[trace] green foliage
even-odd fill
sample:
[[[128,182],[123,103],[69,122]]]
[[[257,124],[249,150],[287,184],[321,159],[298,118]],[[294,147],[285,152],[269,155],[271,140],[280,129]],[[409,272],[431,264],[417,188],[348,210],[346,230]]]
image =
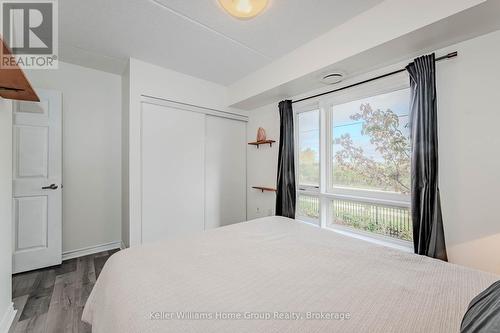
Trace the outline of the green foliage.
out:
[[[362,147],[356,145],[349,134],[345,134],[335,139],[334,143],[340,145],[342,149],[336,152],[334,157],[336,165],[333,175],[336,183],[353,187],[371,188],[408,194],[410,185],[410,145],[409,138],[402,133],[400,129],[399,116],[389,109],[384,111],[379,109],[374,110],[369,104],[361,104],[359,112],[351,116],[352,120],[363,120],[362,134],[370,136],[370,141],[383,160],[376,160],[365,155]]]

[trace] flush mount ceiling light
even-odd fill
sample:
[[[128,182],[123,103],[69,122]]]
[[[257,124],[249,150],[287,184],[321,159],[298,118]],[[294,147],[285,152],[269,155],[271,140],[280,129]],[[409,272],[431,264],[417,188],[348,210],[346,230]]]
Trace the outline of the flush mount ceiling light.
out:
[[[264,10],[268,3],[268,0],[219,0],[219,2],[224,9],[230,14],[235,17],[239,19],[250,19],[256,16]]]
[[[334,73],[329,73],[321,77],[320,81],[324,84],[325,84],[329,85],[338,83],[342,81],[344,77],[344,74],[340,72],[332,72]]]

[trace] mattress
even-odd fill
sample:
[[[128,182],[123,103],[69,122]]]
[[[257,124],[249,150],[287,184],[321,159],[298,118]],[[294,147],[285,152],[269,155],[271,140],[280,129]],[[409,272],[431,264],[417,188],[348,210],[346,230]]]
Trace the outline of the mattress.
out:
[[[93,333],[156,332],[418,332],[458,332],[462,318],[470,301],[483,290],[497,280],[497,276],[371,243],[305,224],[294,220],[277,217],[269,217],[211,230],[187,238],[147,245],[118,252],[109,259],[102,271],[84,309],[83,320],[91,324]]]

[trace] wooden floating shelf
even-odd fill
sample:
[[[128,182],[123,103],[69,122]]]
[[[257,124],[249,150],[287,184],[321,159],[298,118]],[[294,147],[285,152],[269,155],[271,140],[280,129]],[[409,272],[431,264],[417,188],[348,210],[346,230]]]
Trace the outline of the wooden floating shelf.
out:
[[[269,144],[271,148],[273,146],[271,145],[277,141],[274,140],[265,140],[261,141],[249,142],[248,145],[253,145],[257,147],[258,148],[260,147],[258,146],[265,144]]]
[[[15,62],[15,58],[11,51],[7,46],[4,41],[0,38],[2,50],[0,54],[2,54],[2,61],[11,62],[14,64],[6,68],[2,68],[0,64],[0,96],[7,99],[39,102],[40,101],[36,93],[33,89],[22,70]]]
[[[274,192],[278,191],[276,189],[267,187],[253,186],[252,188],[259,190],[263,191],[262,192],[262,193],[266,191],[270,192]]]

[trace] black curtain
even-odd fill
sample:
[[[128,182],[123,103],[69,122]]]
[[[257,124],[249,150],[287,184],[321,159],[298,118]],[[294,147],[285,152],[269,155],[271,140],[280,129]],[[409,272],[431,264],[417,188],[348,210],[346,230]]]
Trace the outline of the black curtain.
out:
[[[277,216],[282,216],[291,218],[295,218],[296,198],[294,144],[294,131],[292,101],[290,100],[286,100],[279,103],[280,125],[280,132],[279,151],[277,177],[276,213]]]
[[[410,77],[411,97],[410,117],[412,146],[411,177],[411,203],[413,227],[413,236],[415,253],[447,261],[447,256],[443,226],[438,181],[438,138],[436,82],[435,73],[435,55],[431,54],[416,59],[406,67]]]

